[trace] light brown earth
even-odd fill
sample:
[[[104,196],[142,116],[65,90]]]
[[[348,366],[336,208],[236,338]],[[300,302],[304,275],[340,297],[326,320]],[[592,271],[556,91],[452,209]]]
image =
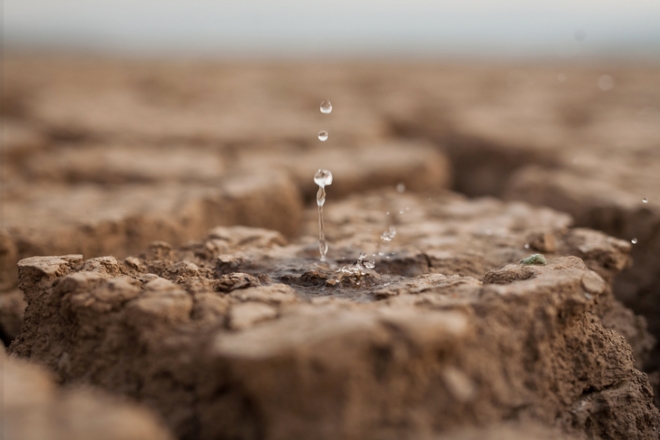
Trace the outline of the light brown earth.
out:
[[[4,94],[0,111],[3,125],[2,220],[0,235],[0,335],[5,344],[19,336],[12,349],[49,366],[61,381],[90,383],[138,400],[162,413],[180,438],[255,437],[285,438],[297,429],[314,436],[417,436],[439,438],[514,438],[548,438],[569,433],[597,438],[653,438],[657,412],[650,404],[650,385],[660,384],[660,353],[645,328],[660,338],[660,240],[657,236],[660,157],[660,64],[619,64],[317,63],[260,64],[195,61],[150,61],[6,54],[3,67]],[[322,167],[334,171],[326,208],[331,263],[350,266],[361,251],[378,254],[376,271],[359,278],[344,273],[337,285],[328,269],[311,270],[317,254],[313,172]],[[104,263],[72,263],[34,290],[49,293],[27,309],[25,327],[19,331],[24,307],[15,264],[24,257],[77,254],[88,257],[113,256]],[[257,341],[251,346],[259,354],[259,331],[293,348],[272,364],[271,351],[244,368],[256,368],[254,377],[244,374],[241,353],[207,350],[216,339]],[[467,334],[431,340],[391,325],[387,313],[409,326],[408,310],[429,318],[418,325],[444,325],[435,313],[465,314]],[[353,341],[332,324],[323,340],[289,339],[290,328],[322,328],[334,312],[365,327]],[[95,299],[76,304],[49,282],[88,273],[101,277],[74,287]],[[148,271],[175,283],[172,320],[159,321],[163,284],[150,293]],[[475,398],[459,404],[448,366],[481,386]],[[201,371],[221,371],[210,379],[224,392],[210,395],[200,391],[201,378],[172,349],[201,362]],[[45,344],[43,320],[64,328],[78,321],[83,327],[61,335],[61,344]],[[114,283],[125,298],[96,309],[96,292]],[[507,266],[536,251],[545,254],[549,266]],[[391,352],[384,379],[375,376],[383,361],[363,347],[375,346]],[[282,383],[268,381],[291,361],[302,374]],[[485,198],[468,201],[446,189],[473,197],[486,195],[549,207],[555,211]],[[219,229],[199,244],[211,228],[232,225],[258,226],[274,232]],[[241,417],[230,427],[216,414],[238,408]],[[96,361],[86,353],[87,336],[102,348]],[[318,385],[325,398],[312,405],[304,395]],[[317,107],[322,99],[332,99],[334,112],[322,116]],[[119,360],[117,350],[137,336],[142,351],[132,346]],[[378,238],[392,224],[399,232],[390,244]],[[73,362],[59,363],[62,351],[81,350]],[[597,87],[602,74],[614,78],[611,91]],[[176,315],[183,291],[191,313]],[[120,325],[116,334],[106,334],[100,321]],[[316,419],[296,420],[299,404]],[[315,138],[321,128],[331,133],[325,144]],[[295,392],[284,399],[277,389],[290,385]],[[356,353],[354,363],[331,353]],[[500,368],[497,374],[484,370],[485,360]],[[129,288],[116,279],[120,272],[131,279]],[[143,259],[122,260],[149,248]],[[403,357],[397,357],[401,334],[405,339]],[[393,192],[398,183],[405,183],[405,194]],[[387,390],[397,397],[391,401],[380,397]],[[178,398],[196,403],[181,409]],[[140,313],[155,313],[147,325]],[[128,332],[125,322],[140,323]]]
[[[555,427],[564,433],[597,438],[656,438],[660,418],[646,374],[640,372],[653,342],[642,319],[629,312],[611,295],[610,279],[629,263],[630,244],[594,231],[570,228],[570,217],[553,211],[488,199],[471,201],[449,192],[432,198],[388,191],[328,204],[329,263],[318,263],[316,240],[306,237],[290,243],[278,232],[241,227],[213,229],[205,240],[176,249],[164,242],[153,243],[141,257],[84,259],[79,255],[27,258],[19,263],[20,286],[28,302],[23,330],[10,347],[12,353],[50,367],[61,382],[91,384],[132,397],[160,412],[178,438],[423,438],[447,431],[519,420]],[[518,263],[532,252],[524,244],[544,252],[548,265]],[[355,262],[363,250],[376,265],[372,270]],[[397,232],[392,242],[380,241],[379,234],[393,226]],[[311,209],[307,229],[315,224]]]
[[[3,438],[27,440],[172,440],[170,433],[162,427],[162,421],[158,420],[152,413],[132,403],[109,396],[105,393],[87,388],[58,389],[49,373],[42,368],[21,360],[6,357],[4,347],[0,347],[0,367],[2,371],[3,403],[0,422]]]

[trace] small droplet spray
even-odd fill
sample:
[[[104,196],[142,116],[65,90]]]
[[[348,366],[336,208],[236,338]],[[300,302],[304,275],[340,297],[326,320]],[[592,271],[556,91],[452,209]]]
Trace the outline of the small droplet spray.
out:
[[[333,180],[332,173],[328,170],[319,169],[314,176],[314,181],[319,187],[317,194],[317,202],[319,218],[318,222],[319,226],[319,244],[320,260],[325,262],[328,246],[325,237],[324,230],[323,207],[325,202],[326,196],[325,186],[331,185]]]

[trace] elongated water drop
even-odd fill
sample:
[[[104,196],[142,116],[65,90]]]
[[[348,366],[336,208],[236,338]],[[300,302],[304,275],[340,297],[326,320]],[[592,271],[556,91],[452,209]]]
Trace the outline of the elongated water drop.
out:
[[[332,105],[330,101],[327,101],[325,100],[321,102],[320,109],[321,113],[326,114],[328,114],[332,112]]]
[[[321,261],[325,261],[326,255],[328,250],[328,246],[325,239],[324,230],[323,207],[325,203],[326,195],[325,186],[330,185],[333,179],[331,171],[319,169],[314,176],[314,181],[319,187],[317,194],[317,202],[319,218],[318,222],[319,226],[319,250],[321,258]]]
[[[328,138],[329,136],[327,131],[326,131],[323,130],[318,133],[318,139],[323,142],[325,142]]]

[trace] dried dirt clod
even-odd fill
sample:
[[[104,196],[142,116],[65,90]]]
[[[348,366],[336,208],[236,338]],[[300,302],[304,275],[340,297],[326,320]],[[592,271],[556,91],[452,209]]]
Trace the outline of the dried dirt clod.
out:
[[[605,290],[607,286],[604,280],[596,273],[591,270],[582,276],[581,281],[582,286],[588,293],[596,295],[602,294]]]
[[[102,392],[82,389],[58,389],[49,374],[42,368],[17,359],[5,358],[4,349],[0,347],[0,361],[3,371],[3,432],[7,439],[25,439],[36,440],[59,439],[84,440],[93,438],[103,440],[169,440],[173,438],[161,422],[146,408],[109,396]]]
[[[257,323],[275,318],[277,315],[277,310],[266,304],[255,302],[246,302],[233,306],[229,314],[229,327],[234,330],[242,330],[252,326]]]
[[[306,237],[287,244],[272,241],[273,235],[259,229],[227,228],[210,234],[206,240],[136,258],[134,267],[118,263],[122,274],[114,275],[99,264],[80,262],[75,271],[35,284],[29,296],[23,333],[12,343],[11,352],[48,365],[62,382],[82,381],[152,403],[179,438],[194,435],[203,440],[231,436],[248,439],[260,432],[263,438],[412,438],[428,433],[440,435],[477,424],[484,426],[509,420],[512,413],[549,425],[556,424],[564,432],[599,437],[605,432],[629,434],[626,424],[634,420],[637,438],[652,438],[659,414],[652,405],[646,377],[636,369],[649,345],[645,328],[612,297],[607,280],[597,300],[586,298],[583,277],[593,277],[590,266],[613,276],[617,268],[603,265],[625,255],[626,250],[612,245],[604,234],[581,234],[598,252],[588,265],[578,257],[553,254],[547,265],[516,264],[526,253],[518,246],[532,231],[556,234],[558,249],[579,249],[563,215],[517,203],[509,205],[492,200],[468,200],[449,194],[430,205],[417,195],[385,193],[339,201],[328,221],[337,237],[327,267],[306,255]],[[380,233],[381,214],[391,205],[409,206],[410,217],[403,216],[397,225],[397,252],[401,252],[401,274],[373,273],[369,284],[366,276],[355,277],[362,284],[341,282],[331,288],[325,281],[343,278],[335,271],[354,259],[373,239],[367,228]],[[594,411],[571,415],[574,406],[586,392],[625,410],[613,414]],[[207,243],[220,241],[225,250],[219,255],[204,252]],[[615,395],[606,393],[617,383],[630,384]],[[377,255],[379,264],[396,254]],[[483,233],[486,223],[494,229],[491,235]],[[141,266],[154,273],[136,271]]]

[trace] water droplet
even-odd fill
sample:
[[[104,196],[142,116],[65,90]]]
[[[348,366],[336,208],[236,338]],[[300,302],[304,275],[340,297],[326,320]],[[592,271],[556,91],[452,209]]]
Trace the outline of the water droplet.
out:
[[[631,238],[631,243],[633,244],[637,244],[638,242],[637,238],[633,238],[632,240]]]
[[[558,74],[557,78],[559,82],[563,82],[566,81],[567,77],[567,75],[563,73],[559,73],[561,74]]]
[[[328,248],[327,242],[325,240],[324,228],[323,209],[326,197],[325,186],[332,184],[332,174],[329,170],[319,169],[314,176],[314,181],[319,187],[317,194],[318,217],[319,233],[319,250],[321,257],[320,256],[321,261],[325,261]]]
[[[530,248],[530,244],[528,243],[527,242],[524,246],[525,249],[529,249]]]
[[[318,133],[318,139],[323,142],[324,142],[328,139],[328,135],[329,136],[327,131],[326,131],[323,130]]]
[[[386,215],[389,216],[390,214],[390,212],[386,212]]]
[[[316,173],[314,177],[314,183],[323,188],[324,187],[332,184],[333,180],[333,178],[332,174],[329,170],[319,169]]]
[[[611,90],[614,86],[614,79],[609,75],[603,75],[598,78],[597,84],[599,88],[603,91],[607,91]]]
[[[328,114],[332,112],[332,105],[330,101],[327,101],[325,100],[321,102],[320,109],[321,113],[326,114]]]
[[[399,210],[399,214],[401,215],[405,213],[404,212],[403,210]]]
[[[394,226],[390,226],[387,231],[382,233],[380,237],[382,241],[390,242],[395,237],[397,232],[395,227]]]
[[[373,269],[375,266],[375,262],[373,259],[369,259],[365,261],[364,261],[363,265],[367,268],[369,269]]]
[[[401,193],[405,192],[406,188],[406,187],[404,183],[398,183],[396,187],[396,191],[399,193]]]
[[[643,198],[642,201],[645,205],[646,204],[648,203],[648,199],[647,198]]]

